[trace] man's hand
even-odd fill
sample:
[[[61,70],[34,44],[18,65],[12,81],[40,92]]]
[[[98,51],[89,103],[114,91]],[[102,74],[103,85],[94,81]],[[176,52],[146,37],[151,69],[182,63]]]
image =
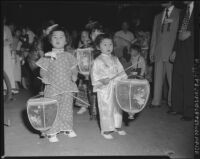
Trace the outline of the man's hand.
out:
[[[174,62],[176,56],[176,52],[174,50],[173,52],[170,56],[169,58],[170,62]]]
[[[190,37],[191,36],[191,32],[190,31],[187,31],[183,32],[179,32],[179,34],[178,39],[182,41],[183,41]]]

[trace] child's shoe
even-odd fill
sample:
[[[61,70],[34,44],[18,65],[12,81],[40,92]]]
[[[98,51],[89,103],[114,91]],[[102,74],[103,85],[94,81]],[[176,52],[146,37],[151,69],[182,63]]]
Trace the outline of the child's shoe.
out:
[[[64,134],[71,138],[76,137],[77,136],[75,132],[72,130],[64,132]]]
[[[77,113],[78,114],[82,114],[87,111],[87,108],[83,107],[81,108],[80,109]]]
[[[54,143],[59,141],[56,135],[53,135],[48,137],[49,141],[50,142]]]
[[[123,136],[127,134],[124,130],[118,129],[116,129],[115,132],[116,132],[120,135],[124,135]]]
[[[101,133],[104,138],[107,139],[113,139],[113,136],[110,134],[112,133],[106,134],[104,132],[102,133]]]

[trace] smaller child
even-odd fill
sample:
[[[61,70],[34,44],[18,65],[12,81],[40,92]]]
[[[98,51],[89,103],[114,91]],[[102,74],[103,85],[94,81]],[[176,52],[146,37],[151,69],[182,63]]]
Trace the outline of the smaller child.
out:
[[[143,56],[141,56],[140,51],[141,53],[141,49],[139,44],[135,43],[136,44],[132,44],[130,47],[131,60],[133,67],[133,69],[131,71],[131,76],[132,74],[134,78],[135,75],[135,77],[140,76],[140,77],[144,77],[146,70],[146,64],[145,60]]]
[[[130,74],[132,75],[128,77],[130,78],[134,78],[138,77],[140,78],[144,77],[146,70],[146,65],[144,57],[140,55],[141,49],[140,45],[137,43],[135,43],[130,46],[131,62],[133,66],[133,69],[132,69]],[[134,119],[134,115],[136,114],[130,113],[129,114],[129,119]]]

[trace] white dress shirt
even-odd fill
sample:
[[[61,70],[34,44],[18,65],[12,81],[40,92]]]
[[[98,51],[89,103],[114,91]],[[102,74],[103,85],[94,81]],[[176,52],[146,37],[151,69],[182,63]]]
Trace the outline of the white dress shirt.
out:
[[[169,7],[168,10],[168,16],[169,18],[171,14],[174,7],[174,5],[173,5]],[[167,8],[165,8],[162,19],[162,24],[164,20],[164,19],[166,15],[166,12]]]
[[[190,8],[189,13],[190,13],[189,17],[190,19],[194,6],[194,1],[192,1],[189,5]]]

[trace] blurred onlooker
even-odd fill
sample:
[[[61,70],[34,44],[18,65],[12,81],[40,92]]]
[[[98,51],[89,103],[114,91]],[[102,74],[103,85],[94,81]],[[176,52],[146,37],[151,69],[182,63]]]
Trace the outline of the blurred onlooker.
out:
[[[42,91],[42,85],[43,87],[41,80],[37,78],[39,77],[37,76],[40,76],[40,68],[36,65],[36,61],[38,61],[42,56],[43,58],[43,54],[44,54],[41,48],[41,45],[40,40],[35,38],[35,39],[31,48],[30,49],[29,56],[28,54],[27,61],[29,65],[30,71],[31,69],[30,74],[30,89],[32,94],[35,95]]]
[[[27,26],[26,29],[26,33],[28,36],[28,41],[30,45],[32,45],[34,41],[35,36],[36,36],[32,30]]]
[[[13,68],[14,68],[11,57],[11,51],[12,47],[11,49],[13,43],[13,39],[12,34],[10,29],[6,24],[6,19],[4,16],[4,36],[3,34],[4,38],[4,48],[3,52],[4,56],[3,55],[4,59],[3,61],[4,63],[4,70],[7,75],[9,79],[11,84],[11,88],[13,93],[18,93],[18,91],[16,90],[14,74]]]
[[[16,24],[13,22],[9,22],[9,24],[7,25],[9,28],[13,37],[15,29],[16,28]]]
[[[22,75],[22,85],[24,89],[28,89],[30,82],[29,84],[30,80],[30,72],[29,67],[27,61],[27,57],[29,53],[30,49],[29,40],[26,28],[24,26],[22,29],[22,33],[20,37],[20,40],[22,44],[21,44],[22,60],[22,64],[21,68],[23,69],[21,69],[22,73],[21,71]]]
[[[129,50],[131,44],[135,42],[136,41],[135,37],[132,32],[129,31],[129,23],[127,21],[123,21],[121,26],[121,30],[116,32],[114,36],[114,47],[115,45],[114,49],[115,55],[119,58],[121,58],[123,55],[123,51],[125,51]]]
[[[23,27],[22,30],[21,37],[20,35],[20,40],[22,43],[21,48],[24,53],[25,58],[28,54],[27,51],[28,53],[29,47],[29,38],[25,27]]]
[[[14,30],[13,43],[12,50],[12,54],[14,58],[13,62],[14,66],[14,74],[16,86],[17,89],[19,89],[19,87],[21,84],[21,51],[20,53],[21,45],[20,38],[21,34],[21,30],[18,28],[16,28],[15,32]]]

